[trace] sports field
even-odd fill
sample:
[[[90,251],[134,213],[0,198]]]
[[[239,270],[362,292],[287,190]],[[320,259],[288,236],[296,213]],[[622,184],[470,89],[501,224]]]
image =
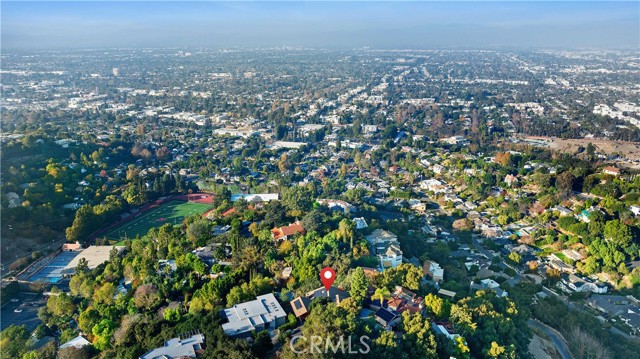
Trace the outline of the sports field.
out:
[[[212,207],[210,204],[178,201],[168,201],[124,223],[105,234],[104,237],[111,240],[120,241],[126,239],[133,239],[138,235],[142,236],[146,235],[151,228],[159,227],[167,223],[177,225],[181,224],[184,218],[196,214],[202,214]]]

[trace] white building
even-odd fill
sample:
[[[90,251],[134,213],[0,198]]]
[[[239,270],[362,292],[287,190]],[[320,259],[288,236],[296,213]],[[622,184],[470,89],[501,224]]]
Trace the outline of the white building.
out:
[[[77,349],[80,349],[88,345],[91,345],[91,341],[90,343],[86,338],[80,335],[63,344],[59,346],[59,349],[65,349],[63,348],[73,347]]]
[[[204,353],[203,346],[205,338],[203,334],[195,334],[187,338],[173,338],[165,342],[164,346],[152,350],[141,356],[140,359],[172,359],[195,358],[199,355]]]
[[[230,308],[225,309],[221,312],[228,322],[221,325],[226,335],[237,337],[241,337],[250,336],[252,331],[273,330],[285,323],[287,315],[272,293],[259,296],[255,300],[238,304]]]
[[[378,129],[377,125],[363,125],[362,128],[363,132],[367,134],[374,133],[378,131]]]
[[[275,200],[279,200],[279,193],[264,193],[262,194],[232,194],[231,199],[232,202],[239,201],[237,200],[243,199],[249,202],[259,201],[260,202],[266,202]]]
[[[355,211],[355,207],[349,203],[345,201],[334,199],[317,199],[317,202],[322,205],[328,207],[332,209],[335,208],[339,208],[346,214]]]
[[[398,267],[402,262],[402,257],[403,253],[400,247],[399,243],[389,243],[383,251],[379,251],[377,255],[380,262],[380,266],[382,270]]]
[[[578,276],[573,274],[563,275],[560,280],[557,284],[557,286],[565,291],[570,292],[572,291],[577,292],[589,292],[602,294],[603,293],[607,293],[608,287],[604,284],[600,282],[591,282],[584,279]]]
[[[363,229],[368,227],[368,225],[364,217],[359,217],[353,219],[356,225],[356,229]]]
[[[463,136],[450,136],[452,137],[444,138],[440,139],[441,142],[444,142],[453,145],[465,145],[469,144],[469,141]]]
[[[402,263],[402,257],[403,253],[401,249],[396,235],[391,232],[380,229],[377,229],[369,235],[365,237],[372,247],[380,262],[380,270],[383,271],[389,268],[394,268],[398,266]]]
[[[423,273],[428,276],[431,277],[434,281],[438,282],[442,282],[444,278],[444,270],[437,262],[428,260],[424,262],[423,269]]]

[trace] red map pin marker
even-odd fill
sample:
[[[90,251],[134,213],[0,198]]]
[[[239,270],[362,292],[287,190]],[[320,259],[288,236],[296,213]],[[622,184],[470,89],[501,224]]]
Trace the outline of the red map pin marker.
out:
[[[320,272],[320,278],[326,290],[327,294],[328,295],[330,287],[331,287],[335,280],[336,275],[335,271],[332,268],[328,267],[324,267]]]

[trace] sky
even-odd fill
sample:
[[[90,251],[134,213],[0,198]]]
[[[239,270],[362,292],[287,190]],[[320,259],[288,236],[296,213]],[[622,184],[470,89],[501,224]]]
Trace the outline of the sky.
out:
[[[230,1],[226,2],[148,1],[131,2],[115,1],[50,2],[2,0],[0,4],[2,49],[120,48],[159,47],[271,47],[284,46],[326,48],[357,48],[366,46],[385,49],[473,48],[500,47],[573,48],[640,48],[640,1],[552,1],[454,1],[442,2],[366,1],[346,2],[318,1],[312,2]]]

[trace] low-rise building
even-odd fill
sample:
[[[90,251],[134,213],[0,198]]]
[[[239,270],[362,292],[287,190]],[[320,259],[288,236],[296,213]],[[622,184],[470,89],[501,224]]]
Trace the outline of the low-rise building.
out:
[[[356,208],[352,205],[349,203],[345,201],[333,199],[317,199],[317,202],[322,205],[326,206],[333,210],[333,209],[337,209],[342,211],[346,214],[351,213],[349,212],[354,212]]]
[[[603,173],[615,176],[619,176],[620,174],[621,173],[619,168],[611,166],[607,166],[603,168]]]
[[[427,276],[429,277],[436,282],[442,282],[444,278],[444,270],[437,262],[429,260],[428,260],[424,262],[423,267],[423,273]]]
[[[91,342],[87,340],[87,339],[80,335],[66,342],[59,346],[59,349],[65,349],[63,348],[73,347],[77,349],[80,349],[86,346],[91,345]]]
[[[297,222],[290,224],[290,225],[272,229],[272,236],[275,241],[279,241],[291,239],[291,237],[297,234],[304,234],[305,232],[301,222],[297,220]]]
[[[380,270],[383,271],[389,268],[394,268],[398,266],[402,263],[402,259],[403,253],[401,249],[396,235],[391,232],[380,229],[377,229],[369,235],[365,237],[371,245],[373,254],[374,254],[378,257],[380,264]]]
[[[432,321],[431,326],[435,333],[442,335],[453,341],[461,335],[457,334],[453,326],[450,322],[433,322]]]
[[[390,330],[395,325],[400,322],[401,318],[398,313],[392,310],[387,308],[382,307],[377,310],[374,316],[376,321],[383,326],[386,330]]]
[[[424,307],[424,302],[423,298],[419,296],[415,293],[407,289],[400,286],[396,286],[394,292],[392,293],[391,298],[387,302],[387,307],[393,310],[398,313],[403,313],[404,311],[408,311],[412,313],[420,313]]]
[[[496,296],[501,297],[506,297],[508,296],[508,292],[502,289],[499,284],[495,281],[489,278],[481,279],[480,283],[471,282],[471,289],[474,290],[486,289],[493,290],[496,294]]]
[[[561,276],[561,280],[557,284],[557,286],[565,291],[570,292],[572,291],[577,292],[589,292],[601,294],[608,292],[608,287],[604,284],[600,282],[593,282],[585,279],[573,274],[565,274]]]
[[[228,322],[221,325],[226,335],[236,337],[249,337],[253,331],[272,330],[285,323],[286,319],[286,313],[272,293],[263,295],[259,296],[255,300],[238,304],[230,308],[224,309],[221,314],[223,318]]]
[[[88,269],[92,270],[103,263],[109,260],[110,253],[114,248],[119,253],[123,252],[126,248],[123,246],[91,246],[81,251],[73,260],[72,259],[62,271],[62,273],[67,274],[73,273],[76,267],[82,259],[86,260],[87,265]]]
[[[363,229],[368,227],[368,225],[364,217],[356,217],[358,218],[354,218],[353,220],[356,226],[356,229]]]
[[[339,304],[345,299],[350,297],[349,293],[341,289],[331,286],[328,291],[323,287],[317,289],[309,292],[302,296],[297,297],[290,302],[294,314],[297,318],[304,319],[309,313],[309,306],[312,300],[318,298],[327,298],[334,303]]]
[[[195,334],[185,338],[178,337],[166,341],[163,347],[156,348],[139,357],[142,359],[174,359],[195,358],[199,355],[203,355],[204,351],[203,345],[205,339],[203,334]]]

